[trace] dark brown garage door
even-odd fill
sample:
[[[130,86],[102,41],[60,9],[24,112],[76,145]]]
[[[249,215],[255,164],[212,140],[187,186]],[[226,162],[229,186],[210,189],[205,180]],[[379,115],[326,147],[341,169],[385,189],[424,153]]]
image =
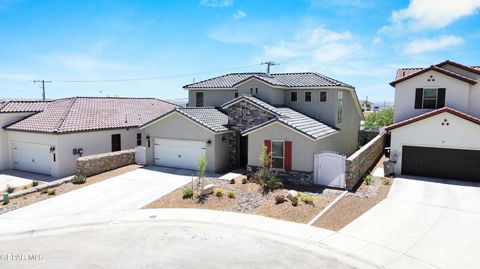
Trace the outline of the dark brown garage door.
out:
[[[480,181],[480,150],[464,150],[440,148],[403,146],[402,169],[402,174],[411,175],[440,178],[467,180]]]

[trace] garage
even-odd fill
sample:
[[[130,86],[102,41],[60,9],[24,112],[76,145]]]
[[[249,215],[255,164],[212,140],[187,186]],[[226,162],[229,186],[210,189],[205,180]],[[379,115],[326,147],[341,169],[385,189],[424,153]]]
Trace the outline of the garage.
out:
[[[17,142],[13,142],[11,148],[12,165],[13,169],[35,173],[49,175],[51,175],[51,161],[50,147],[49,145],[29,143]]]
[[[172,167],[179,168],[187,169],[196,170],[198,158],[203,154],[205,154],[205,141],[190,140],[170,139],[156,138],[154,141],[154,164],[160,166]]]
[[[431,177],[440,178],[480,181],[480,173],[478,170],[480,163],[480,150],[469,150],[426,147],[403,146],[402,169],[402,173],[408,175]]]

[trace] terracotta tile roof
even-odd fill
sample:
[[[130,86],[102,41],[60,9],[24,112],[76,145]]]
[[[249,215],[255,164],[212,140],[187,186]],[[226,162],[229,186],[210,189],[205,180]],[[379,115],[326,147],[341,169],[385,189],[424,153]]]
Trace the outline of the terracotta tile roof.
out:
[[[7,100],[3,101],[0,101],[0,113],[9,113],[30,112],[39,112],[43,110],[51,101],[38,101],[18,100]]]
[[[471,84],[475,84],[478,82],[475,80],[470,78],[454,72],[445,69],[437,66],[433,65],[427,68],[424,68],[416,72],[412,72],[408,75],[402,77],[391,82],[390,84],[391,86],[395,86],[396,84],[409,79],[416,76],[429,71],[433,70],[458,79],[466,82]],[[398,70],[397,73],[398,75]]]
[[[302,73],[275,73],[271,74],[263,73],[232,73],[198,82],[184,86],[185,89],[225,88],[234,88],[239,84],[253,78],[263,81],[269,85],[289,88],[314,87],[333,87],[337,86],[350,88],[354,88],[353,86],[323,75],[318,73],[310,72],[304,72]]]
[[[8,130],[50,133],[63,133],[110,129],[134,127],[138,127],[151,120],[170,111],[177,106],[157,99],[145,98],[75,97],[72,98],[60,99],[49,102],[44,110],[4,128]]]
[[[385,130],[389,131],[400,127],[405,126],[418,121],[446,112],[457,116],[472,122],[480,125],[480,119],[467,114],[449,107],[442,107],[444,108],[437,109],[427,113],[422,114],[418,116],[393,124],[386,127]]]

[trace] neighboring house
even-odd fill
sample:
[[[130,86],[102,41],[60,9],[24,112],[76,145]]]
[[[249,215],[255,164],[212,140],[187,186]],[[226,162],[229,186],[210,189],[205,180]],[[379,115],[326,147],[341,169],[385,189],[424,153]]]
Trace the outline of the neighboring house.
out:
[[[195,169],[198,157],[205,153],[207,161],[207,171],[217,172],[247,166],[255,170],[260,164],[258,160],[264,145],[271,157],[272,167],[285,176],[300,179],[311,184],[314,162],[314,154],[323,151],[333,151],[346,155],[353,153],[358,147],[358,132],[362,115],[359,102],[353,87],[344,83],[316,73],[285,73],[277,74],[255,73],[233,73],[184,86],[189,93],[189,107],[176,109],[142,126],[143,134],[148,137],[151,144],[147,149],[147,163],[159,165]]]
[[[480,66],[467,66],[450,61],[446,61],[426,68],[404,68],[397,71],[396,80],[390,83],[395,89],[395,109],[394,124],[385,129],[391,133],[391,159],[396,160],[395,173],[399,174],[480,181],[480,174],[477,168],[480,163]]]
[[[137,127],[174,109],[175,105],[160,100],[147,98],[122,98],[74,97],[49,101],[8,101],[0,102],[0,123],[2,128],[0,132],[0,169],[15,169],[59,177],[71,175],[75,172],[76,161],[79,156],[95,154],[134,148],[145,143],[145,139]]]
[[[374,103],[367,100],[360,100],[360,104],[361,106],[362,112],[368,112],[373,111],[373,107]]]

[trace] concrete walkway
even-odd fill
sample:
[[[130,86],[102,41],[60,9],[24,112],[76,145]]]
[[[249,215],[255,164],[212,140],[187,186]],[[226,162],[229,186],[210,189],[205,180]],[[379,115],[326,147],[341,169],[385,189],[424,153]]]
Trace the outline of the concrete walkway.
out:
[[[432,179],[396,178],[387,198],[329,239],[337,246],[355,255],[389,268],[478,268],[480,264],[480,257],[477,253],[480,248],[480,197],[480,184],[457,181],[436,180]]]
[[[32,186],[33,181],[37,181],[41,183],[44,182],[51,182],[60,178],[55,178],[50,176],[32,173],[22,171],[14,170],[4,170],[0,172],[0,193],[5,191],[8,187],[8,186],[16,188],[21,188],[25,186]]]
[[[149,167],[135,170],[55,197],[0,215],[0,233],[57,227],[76,223],[93,222],[116,219],[126,212],[136,210],[191,181],[191,171],[157,167]]]

